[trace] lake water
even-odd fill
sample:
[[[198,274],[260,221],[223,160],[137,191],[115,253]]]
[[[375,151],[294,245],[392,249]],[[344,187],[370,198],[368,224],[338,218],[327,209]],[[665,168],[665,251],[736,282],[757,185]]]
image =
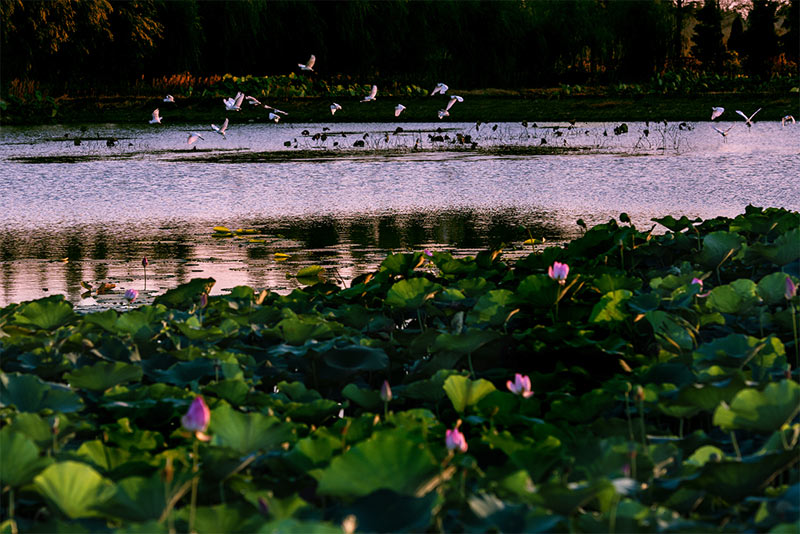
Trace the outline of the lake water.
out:
[[[60,293],[84,310],[121,305],[121,293],[128,288],[145,289],[141,257],[148,257],[147,291],[142,291],[141,302],[194,277],[215,277],[214,295],[241,284],[285,292],[299,285],[288,277],[310,263],[325,266],[328,277],[346,281],[375,268],[388,252],[428,248],[466,255],[503,244],[506,258],[526,254],[528,233],[557,243],[579,235],[578,217],[592,225],[627,212],[636,226],[650,228],[652,217],[687,215],[691,217],[736,216],[749,204],[800,210],[800,128],[762,121],[749,128],[739,121],[716,123],[628,123],[624,133],[620,123],[476,124],[444,123],[398,124],[277,124],[231,123],[225,139],[204,125],[89,125],[83,129],[61,126],[3,128],[0,133],[0,306]],[[214,226],[255,229],[255,240],[212,237]],[[96,287],[103,282],[116,284],[109,295],[88,294],[82,282]],[[185,142],[190,131],[200,132],[204,138],[191,147]],[[725,138],[712,128],[724,129],[734,127]]]

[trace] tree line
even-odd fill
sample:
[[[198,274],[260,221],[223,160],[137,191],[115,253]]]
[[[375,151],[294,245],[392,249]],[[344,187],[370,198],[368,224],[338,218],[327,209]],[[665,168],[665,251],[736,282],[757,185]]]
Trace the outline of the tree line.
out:
[[[182,0],[24,0],[0,0],[0,56],[3,86],[15,78],[51,84],[115,87],[185,71],[197,76],[227,73],[265,75],[286,74],[315,54],[317,77],[343,75],[359,79],[392,80],[398,83],[430,84],[442,80],[465,88],[550,86],[561,84],[602,84],[645,80],[664,70],[683,68],[688,64],[710,71],[733,67],[751,75],[766,77],[779,66],[797,73],[799,0],[754,0],[746,16],[737,15],[726,40],[721,29],[724,13],[717,0],[526,0],[504,1],[479,0],[289,1],[265,0],[216,1]],[[685,36],[688,21],[697,20],[692,36]]]

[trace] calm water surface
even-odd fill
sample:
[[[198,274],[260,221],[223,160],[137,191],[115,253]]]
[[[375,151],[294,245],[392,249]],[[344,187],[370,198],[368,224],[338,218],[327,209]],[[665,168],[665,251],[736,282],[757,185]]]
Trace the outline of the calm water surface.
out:
[[[749,129],[739,120],[725,139],[707,123],[628,123],[628,132],[615,135],[616,124],[496,124],[402,124],[403,131],[395,133],[396,124],[231,124],[226,140],[200,124],[165,125],[90,125],[84,129],[59,126],[0,129],[0,306],[60,293],[84,310],[118,304],[125,288],[144,289],[143,255],[150,259],[143,300],[196,276],[216,278],[215,295],[240,284],[286,292],[298,284],[287,277],[309,263],[324,265],[330,277],[347,281],[374,268],[388,252],[429,248],[465,255],[504,244],[508,258],[525,254],[528,232],[558,242],[578,235],[577,218],[597,224],[626,211],[637,226],[650,228],[652,217],[689,215],[706,218],[740,214],[748,204],[800,210],[800,137],[796,128],[763,121]],[[261,242],[210,237],[218,225],[255,229]],[[111,295],[87,295],[81,284],[115,283]],[[190,130],[204,135],[196,150],[185,144]],[[532,154],[530,147],[569,149],[564,154]],[[277,261],[274,252],[288,253],[289,260]],[[714,123],[723,130],[734,122]],[[419,139],[421,151],[411,149]],[[118,140],[108,147],[106,138]]]

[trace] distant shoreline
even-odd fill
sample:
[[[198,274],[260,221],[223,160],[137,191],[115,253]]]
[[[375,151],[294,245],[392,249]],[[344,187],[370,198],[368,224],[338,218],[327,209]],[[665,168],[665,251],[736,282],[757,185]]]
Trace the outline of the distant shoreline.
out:
[[[358,97],[311,97],[280,99],[259,98],[264,102],[286,111],[288,115],[281,120],[285,123],[322,123],[379,122],[402,124],[412,122],[522,122],[572,121],[583,122],[630,121],[709,121],[712,106],[722,106],[728,110],[719,122],[742,120],[734,113],[737,108],[749,113],[762,108],[756,120],[777,121],[788,114],[800,117],[800,95],[796,93],[708,93],[693,95],[669,95],[647,94],[627,96],[605,95],[564,95],[554,92],[550,96],[507,91],[488,94],[484,91],[459,91],[466,101],[451,107],[450,116],[440,121],[437,117],[437,111],[444,108],[448,100],[446,96],[420,97],[400,97],[379,95],[375,102],[361,103]],[[147,124],[153,110],[159,107],[163,125],[220,122],[227,117],[234,123],[269,122],[268,111],[261,107],[243,107],[242,111],[225,111],[221,97],[211,96],[176,97],[176,104],[165,103],[158,97],[129,96],[109,96],[105,97],[59,98],[55,107],[38,102],[10,104],[0,114],[0,126],[60,124],[131,123]],[[399,118],[394,117],[394,106],[400,102],[408,108]],[[342,110],[331,116],[329,106],[334,101],[342,105]]]

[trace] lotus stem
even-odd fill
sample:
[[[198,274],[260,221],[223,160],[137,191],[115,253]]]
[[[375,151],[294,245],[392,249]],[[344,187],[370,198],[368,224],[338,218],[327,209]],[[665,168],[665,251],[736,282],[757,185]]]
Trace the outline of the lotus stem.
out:
[[[629,434],[629,438],[631,442],[635,442],[632,419],[631,415],[630,406],[629,392],[625,391],[625,411],[627,419]]]
[[[737,456],[737,459],[741,461],[742,458],[738,442],[735,435],[735,431],[733,430],[732,429],[730,433],[731,437],[733,446]]]
[[[14,518],[15,512],[15,498],[14,491],[13,487],[9,489],[9,504],[8,513],[11,530],[11,534],[18,534],[18,528],[16,522]]]
[[[471,352],[469,352],[468,355],[468,363],[471,375],[473,379],[476,379],[477,377],[474,370],[472,360]]]
[[[193,465],[192,469],[193,475],[191,493],[190,511],[188,529],[189,533],[194,533],[194,524],[196,512],[196,507],[197,491],[199,480],[198,470],[199,472],[198,459],[199,449],[198,444],[199,440],[195,438],[193,446]]]
[[[797,314],[793,303],[790,303],[791,311],[792,325],[794,338],[795,360],[795,369],[800,368],[800,346],[798,346],[798,337]]]

